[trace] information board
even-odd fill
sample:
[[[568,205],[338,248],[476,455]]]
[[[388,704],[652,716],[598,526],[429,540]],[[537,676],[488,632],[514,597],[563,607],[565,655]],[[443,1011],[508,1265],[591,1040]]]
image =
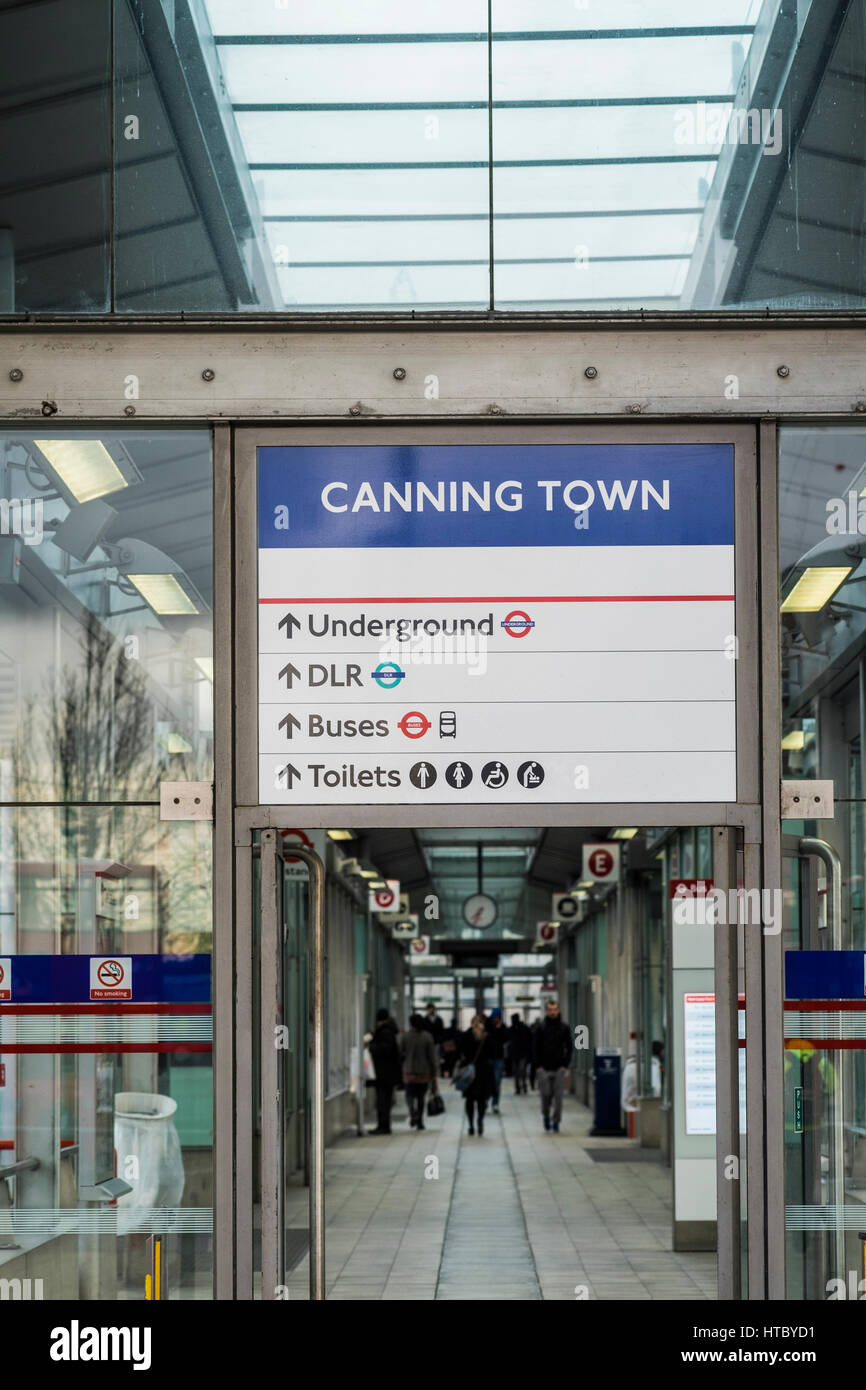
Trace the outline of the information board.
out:
[[[259,761],[260,799],[264,804],[414,804],[731,802],[736,800],[733,446],[724,444],[628,445],[469,445],[459,446],[263,446],[258,449]]]

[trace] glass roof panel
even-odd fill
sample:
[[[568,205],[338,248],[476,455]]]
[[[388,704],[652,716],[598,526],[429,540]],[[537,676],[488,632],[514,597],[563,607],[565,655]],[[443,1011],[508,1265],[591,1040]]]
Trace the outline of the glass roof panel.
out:
[[[715,0],[711,7],[688,0],[607,0],[603,8],[579,0],[492,0],[493,40],[487,41],[488,0],[419,0],[410,8],[391,0],[348,1],[280,0],[204,0],[227,93],[234,112],[284,306],[297,309],[484,308],[490,305],[490,225],[494,225],[496,308],[678,306],[721,150],[723,128],[762,8],[760,0]],[[764,0],[762,24],[769,19],[775,0]],[[494,170],[490,181],[491,117]]]

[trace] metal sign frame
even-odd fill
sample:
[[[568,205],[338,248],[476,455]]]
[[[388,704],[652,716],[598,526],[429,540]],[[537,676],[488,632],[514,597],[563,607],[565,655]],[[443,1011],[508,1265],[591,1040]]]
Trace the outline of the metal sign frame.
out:
[[[757,565],[757,446],[755,426],[739,424],[650,424],[642,422],[608,426],[582,424],[529,425],[510,421],[495,425],[371,424],[361,421],[353,426],[239,429],[235,436],[236,503],[235,624],[236,798],[240,806],[259,806],[267,826],[282,826],[290,814],[308,827],[386,827],[403,821],[408,810],[418,827],[496,825],[554,826],[558,825],[607,826],[616,824],[758,826],[760,802],[760,732],[753,714],[758,702],[760,664]],[[407,804],[361,805],[261,805],[258,786],[258,654],[256,450],[259,446],[393,444],[620,444],[731,443],[734,447],[735,585],[735,625],[738,644],[736,667],[737,793],[735,803],[552,803],[448,806]]]

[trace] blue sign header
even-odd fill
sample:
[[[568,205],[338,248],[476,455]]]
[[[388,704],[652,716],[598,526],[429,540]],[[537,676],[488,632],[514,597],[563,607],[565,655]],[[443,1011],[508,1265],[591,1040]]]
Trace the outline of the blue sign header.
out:
[[[732,545],[734,540],[733,445],[723,444],[622,445],[466,445],[454,446],[263,446],[258,449],[258,524],[260,548],[551,547],[649,545]]]
[[[866,998],[866,951],[785,951],[785,997],[790,1000],[807,999],[828,999],[857,1000]]]
[[[0,999],[0,1015],[5,1004],[91,1003],[91,961],[105,958],[88,955],[15,955],[10,958],[11,981],[3,979],[4,993],[8,990],[10,999]],[[131,1003],[209,1003],[211,998],[211,954],[202,953],[185,956],[146,954],[132,955]],[[116,999],[106,998],[103,1003],[116,1004]]]

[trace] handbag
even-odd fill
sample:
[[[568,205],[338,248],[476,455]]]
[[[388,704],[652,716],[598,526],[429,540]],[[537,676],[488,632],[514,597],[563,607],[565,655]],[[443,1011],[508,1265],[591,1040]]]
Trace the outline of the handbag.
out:
[[[451,1082],[462,1094],[472,1086],[476,1077],[476,1069],[475,1064],[486,1040],[486,1036],[481,1040],[472,1063],[456,1068]]]
[[[435,1116],[445,1113],[445,1107],[444,1102],[440,1094],[436,1090],[431,1096],[428,1102],[427,1109],[428,1116]]]

